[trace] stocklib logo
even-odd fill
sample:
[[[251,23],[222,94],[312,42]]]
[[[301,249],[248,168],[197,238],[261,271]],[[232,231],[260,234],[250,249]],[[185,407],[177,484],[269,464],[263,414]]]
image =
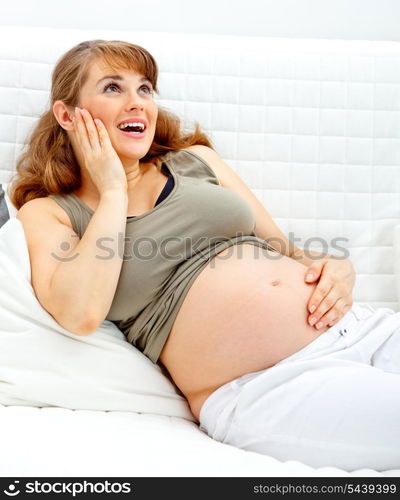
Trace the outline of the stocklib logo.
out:
[[[16,496],[20,493],[20,491],[15,484],[10,484],[7,489],[3,490],[5,494],[11,497]],[[19,483],[19,481],[17,480],[13,482],[15,483]]]

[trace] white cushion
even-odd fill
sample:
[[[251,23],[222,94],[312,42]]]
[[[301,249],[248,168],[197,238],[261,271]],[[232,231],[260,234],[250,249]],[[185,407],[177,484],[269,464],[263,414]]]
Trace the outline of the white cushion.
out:
[[[162,372],[160,368],[125,340],[124,336],[112,322],[104,321],[97,331],[87,336],[78,336],[69,332],[59,325],[37,300],[30,282],[30,269],[29,256],[22,225],[18,218],[10,218],[0,229],[0,339],[0,405],[26,405],[38,407],[54,406],[72,409],[128,411],[173,416],[194,420],[186,401]]]

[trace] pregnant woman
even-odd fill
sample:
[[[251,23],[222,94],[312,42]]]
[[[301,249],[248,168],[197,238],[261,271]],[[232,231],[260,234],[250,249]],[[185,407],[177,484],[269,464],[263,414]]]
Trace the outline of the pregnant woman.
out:
[[[400,465],[398,420],[400,408],[399,318],[393,311],[351,303],[355,272],[349,260],[307,255],[289,242],[242,180],[223,162],[197,124],[194,133],[181,133],[179,119],[155,103],[158,69],[154,58],[143,48],[126,42],[94,40],[76,45],[60,58],[52,74],[51,108],[42,115],[30,139],[27,151],[20,157],[10,193],[26,235],[31,261],[32,285],[40,303],[62,327],[78,335],[89,335],[106,319],[113,321],[133,345],[162,367],[187,400],[202,429],[217,440],[284,459],[297,459],[314,466],[333,465],[345,468],[360,467],[388,468]]]

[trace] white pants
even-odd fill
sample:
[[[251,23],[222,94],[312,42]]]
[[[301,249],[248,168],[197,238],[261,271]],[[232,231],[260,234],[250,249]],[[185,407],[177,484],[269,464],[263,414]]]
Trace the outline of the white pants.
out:
[[[268,455],[282,461],[297,460],[313,467],[332,466],[349,471],[361,468],[371,468],[378,471],[400,468],[400,314],[386,308],[375,309],[366,304],[356,303],[340,321],[304,348],[268,369],[244,375],[222,386],[208,397],[200,412],[200,428],[216,440],[245,449]]]

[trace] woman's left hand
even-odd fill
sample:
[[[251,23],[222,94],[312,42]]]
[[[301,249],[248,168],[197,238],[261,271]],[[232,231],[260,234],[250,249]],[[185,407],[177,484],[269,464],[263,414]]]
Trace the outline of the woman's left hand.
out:
[[[328,258],[319,260],[307,268],[305,275],[305,281],[310,284],[319,281],[307,305],[307,309],[310,313],[308,319],[309,325],[314,325],[318,330],[325,326],[331,326],[338,322],[351,307],[353,303],[352,294],[352,290],[355,283],[355,271],[351,261],[347,259],[341,260]],[[312,279],[306,279],[310,274],[314,275]]]

